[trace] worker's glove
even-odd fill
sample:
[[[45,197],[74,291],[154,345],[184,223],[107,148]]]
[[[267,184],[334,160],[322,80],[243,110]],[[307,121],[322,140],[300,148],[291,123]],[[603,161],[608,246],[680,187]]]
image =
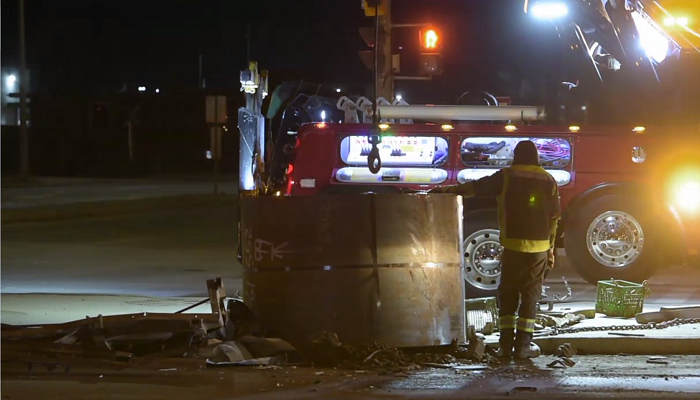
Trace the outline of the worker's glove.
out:
[[[555,254],[555,250],[553,249],[549,249],[547,254],[548,258],[547,263],[547,268],[550,269],[554,268],[556,259]]]

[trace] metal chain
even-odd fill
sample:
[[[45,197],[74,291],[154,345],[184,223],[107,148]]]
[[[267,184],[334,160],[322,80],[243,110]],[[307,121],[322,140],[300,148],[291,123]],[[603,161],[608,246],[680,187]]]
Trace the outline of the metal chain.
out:
[[[584,332],[607,331],[624,331],[639,330],[664,329],[672,326],[676,326],[688,324],[700,324],[700,318],[675,318],[675,319],[659,323],[650,322],[645,324],[633,325],[602,326],[598,327],[563,328],[561,329],[554,328],[552,332],[548,334],[544,334],[543,336]]]

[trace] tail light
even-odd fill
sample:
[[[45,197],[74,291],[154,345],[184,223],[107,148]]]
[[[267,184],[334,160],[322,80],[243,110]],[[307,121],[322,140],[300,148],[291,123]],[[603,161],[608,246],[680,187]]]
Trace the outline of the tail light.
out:
[[[294,169],[294,168],[293,164],[289,164],[287,168],[286,173],[287,175],[291,175],[293,173]]]

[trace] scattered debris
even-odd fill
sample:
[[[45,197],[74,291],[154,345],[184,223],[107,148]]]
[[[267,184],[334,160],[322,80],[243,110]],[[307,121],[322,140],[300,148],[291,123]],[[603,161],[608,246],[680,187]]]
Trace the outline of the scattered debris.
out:
[[[554,354],[559,358],[546,365],[547,367],[554,368],[564,368],[573,367],[576,363],[570,358],[577,354],[576,348],[569,343],[566,343],[559,346]]]
[[[553,368],[566,368],[575,366],[575,362],[569,358],[567,357],[561,357],[546,365],[548,366],[546,367]]]
[[[550,327],[561,328],[569,326],[574,325],[588,318],[584,315],[579,313],[575,314],[571,313],[558,314],[561,316],[557,316],[553,313],[546,314],[537,314],[537,321],[541,326],[546,327]]]
[[[646,363],[652,364],[656,364],[667,365],[669,364],[666,357],[660,356],[652,356],[647,358]]]
[[[650,360],[667,360],[667,357],[663,356],[651,356],[647,358]]]
[[[576,348],[569,343],[567,343],[560,345],[557,349],[555,355],[559,357],[572,357],[577,354],[575,353],[577,352]]]
[[[542,293],[540,300],[537,305],[537,310],[540,311],[541,309],[541,303],[545,303],[549,306],[547,311],[552,311],[554,308],[554,304],[562,302],[572,297],[573,293],[571,288],[566,279],[566,277],[562,276],[562,279],[566,289],[567,293],[563,295],[556,294],[550,299],[546,292],[549,287],[547,286],[543,286]]]
[[[507,395],[523,392],[535,392],[537,391],[537,387],[522,386],[518,386],[513,388],[507,392]]]
[[[645,334],[638,333],[620,332],[608,332],[609,335],[623,336],[628,337],[645,337]]]
[[[245,360],[249,360],[254,358],[252,355],[242,344],[234,342],[223,342],[215,347],[212,353],[211,357],[207,358],[207,362],[213,364],[233,363],[237,363]]]
[[[486,345],[484,342],[484,338],[476,335],[469,338],[469,347],[467,347],[467,358],[474,361],[479,362],[484,359],[484,354],[486,351]]]
[[[419,353],[414,356],[414,361],[418,364],[429,364],[452,365],[457,364],[458,362],[456,357],[450,354]]]
[[[212,306],[212,314],[183,314],[181,309],[179,313],[143,313],[108,316],[87,317],[83,319],[59,324],[16,326],[2,324],[2,361],[65,367],[67,371],[76,366],[108,366],[114,369],[121,369],[128,365],[148,362],[157,357],[190,357],[198,355],[200,349],[212,348],[220,342],[213,340],[224,327],[223,312],[221,308],[225,294],[220,278],[206,281],[211,295],[208,300]],[[201,301],[194,306],[206,303]]]
[[[256,316],[250,308],[243,303],[242,299],[228,299],[227,306],[226,330],[227,340],[236,340],[242,337],[249,336],[262,336],[262,330],[259,322]]]
[[[589,309],[587,310],[580,310],[572,312],[572,314],[578,315],[582,315],[587,319],[594,319],[596,316],[596,310],[594,309]]]
[[[664,307],[660,308],[660,311],[654,312],[639,313],[635,315],[636,321],[641,324],[652,323],[658,323],[670,321],[677,319],[700,319],[700,306],[681,306],[679,307]]]
[[[487,330],[491,328],[491,333],[496,329],[496,324],[499,315],[498,302],[496,297],[483,297],[485,298],[466,299],[464,303],[465,307],[465,323],[468,328],[468,332],[467,337],[471,337],[471,332],[478,332],[486,334],[490,334]]]
[[[400,349],[395,348],[391,348],[376,341],[353,345],[341,342],[336,334],[324,331],[311,337],[309,341],[308,351],[305,355],[316,365],[330,367],[341,367],[353,369],[360,369],[372,367],[405,367],[414,364]]]
[[[254,366],[253,369],[265,370],[270,369],[282,369],[282,367],[277,365],[257,365],[259,366]],[[290,368],[294,369],[297,367],[293,366]]]
[[[485,370],[490,368],[486,365],[455,365],[450,368],[452,368],[458,370],[467,370],[472,371]]]

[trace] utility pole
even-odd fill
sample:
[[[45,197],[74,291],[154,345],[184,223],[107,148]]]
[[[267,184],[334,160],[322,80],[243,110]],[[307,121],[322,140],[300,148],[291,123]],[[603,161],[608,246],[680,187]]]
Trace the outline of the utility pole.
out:
[[[391,0],[378,0],[377,2],[384,11],[379,16],[379,31],[380,38],[377,44],[378,48],[378,57],[382,58],[379,67],[378,80],[377,85],[378,97],[383,97],[391,102],[394,95],[394,83],[392,47],[391,41],[392,33],[391,10]]]
[[[29,146],[27,120],[27,87],[28,79],[26,71],[26,58],[25,35],[24,0],[19,0],[19,33],[20,61],[19,78],[20,100],[20,176],[25,179],[29,177]]]
[[[203,54],[199,53],[198,66],[198,86],[197,84],[198,89],[202,89],[204,88],[203,79]]]

